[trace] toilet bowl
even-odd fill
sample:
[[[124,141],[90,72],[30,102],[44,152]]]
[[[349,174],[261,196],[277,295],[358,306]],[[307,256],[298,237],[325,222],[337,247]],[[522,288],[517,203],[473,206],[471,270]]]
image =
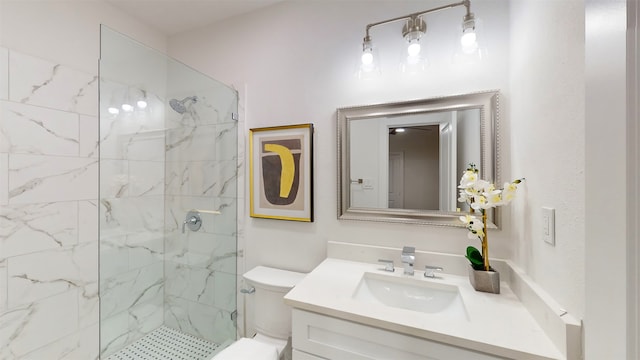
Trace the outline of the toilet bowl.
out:
[[[249,296],[256,296],[253,302],[254,310],[255,326],[257,333],[254,338],[242,338],[237,341],[213,357],[213,360],[276,360],[281,359],[291,333],[291,308],[284,303],[284,295],[292,289],[306,274],[267,267],[259,266],[242,275],[247,285],[255,289],[254,293]]]
[[[252,338],[242,338],[235,342],[218,354],[212,359],[217,360],[278,360],[280,357],[287,343],[286,341],[276,342],[279,339],[268,339],[259,334]]]

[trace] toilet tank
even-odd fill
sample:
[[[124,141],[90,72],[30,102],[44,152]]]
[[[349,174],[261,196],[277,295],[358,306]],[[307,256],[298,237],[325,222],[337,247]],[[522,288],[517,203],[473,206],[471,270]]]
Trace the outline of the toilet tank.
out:
[[[254,319],[256,331],[260,334],[267,335],[275,338],[286,339],[291,335],[291,307],[285,304],[283,298],[306,274],[262,266],[258,266],[243,274],[246,284],[255,288],[253,303],[254,305]]]

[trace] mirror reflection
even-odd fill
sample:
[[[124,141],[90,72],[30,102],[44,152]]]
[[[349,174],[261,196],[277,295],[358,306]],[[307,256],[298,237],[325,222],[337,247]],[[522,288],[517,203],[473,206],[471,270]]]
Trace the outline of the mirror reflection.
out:
[[[497,117],[498,91],[485,92],[396,103],[344,108],[338,109],[339,153],[339,219],[346,219],[422,223],[458,226],[456,211],[466,211],[466,205],[457,202],[459,179],[470,163],[477,164],[483,178],[496,179],[495,149],[497,145],[494,136]]]
[[[429,113],[361,119],[350,122],[350,173],[352,178],[357,180],[352,182],[350,203],[352,207],[455,211],[457,207],[457,182],[469,163],[479,164],[481,151],[480,142],[480,109],[468,109],[457,111],[445,111]]]

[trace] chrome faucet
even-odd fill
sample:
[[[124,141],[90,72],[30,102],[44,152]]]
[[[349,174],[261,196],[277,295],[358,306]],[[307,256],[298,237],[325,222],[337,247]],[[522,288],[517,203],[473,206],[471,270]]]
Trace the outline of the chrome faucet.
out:
[[[389,272],[394,272],[395,270],[394,265],[392,260],[380,259],[379,258],[378,262],[383,264],[386,266],[382,269],[381,270]]]
[[[415,247],[404,246],[402,251],[401,258],[404,268],[404,274],[407,275],[414,275],[415,250]]]
[[[435,273],[437,271],[441,272],[444,269],[441,267],[435,266],[425,265],[424,277],[436,278]]]

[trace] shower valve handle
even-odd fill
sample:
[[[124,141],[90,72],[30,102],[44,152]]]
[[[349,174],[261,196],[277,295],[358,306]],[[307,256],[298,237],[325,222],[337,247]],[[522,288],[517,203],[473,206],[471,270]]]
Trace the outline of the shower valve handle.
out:
[[[202,220],[198,212],[194,211],[189,211],[187,214],[185,219],[182,224],[182,233],[185,233],[185,226],[188,226],[191,231],[198,231],[200,228],[202,224]]]

